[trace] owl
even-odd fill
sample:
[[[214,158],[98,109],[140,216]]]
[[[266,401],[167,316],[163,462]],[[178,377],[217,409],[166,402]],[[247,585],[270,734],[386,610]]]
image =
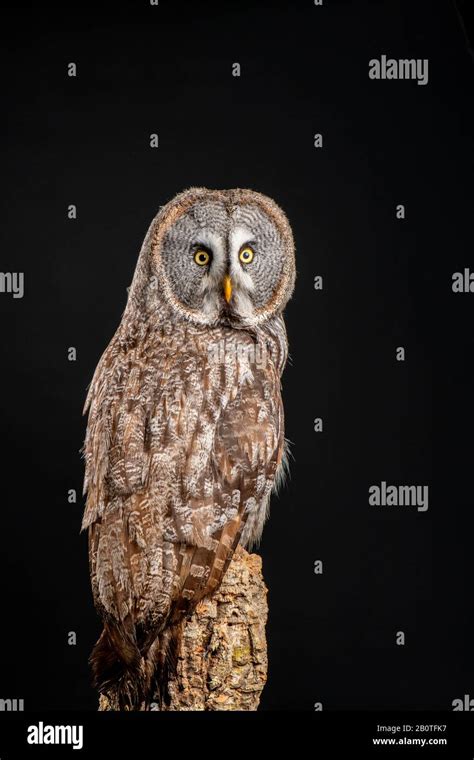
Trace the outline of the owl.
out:
[[[217,590],[238,545],[248,547],[259,541],[268,510],[270,495],[283,475],[286,461],[281,376],[287,357],[287,337],[282,313],[293,291],[295,279],[294,243],[291,229],[285,214],[272,199],[248,189],[216,190],[194,187],[175,196],[153,219],[141,249],[121,323],[96,368],[84,407],[89,419],[84,446],[86,502],[82,527],[88,531],[90,572],[94,602],[104,627],[90,657],[95,684],[101,693],[112,694],[122,710],[146,710],[156,689],[166,704],[167,685],[176,666],[184,622],[203,598]]]

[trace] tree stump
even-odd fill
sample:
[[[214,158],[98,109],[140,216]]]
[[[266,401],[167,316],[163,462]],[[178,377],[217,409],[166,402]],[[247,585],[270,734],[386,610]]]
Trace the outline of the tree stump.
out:
[[[267,591],[262,575],[262,562],[260,557],[239,548],[235,553],[219,589],[210,597],[202,601],[191,618],[185,623],[176,676],[169,684],[171,700],[170,705],[162,708],[170,711],[214,711],[235,710],[252,711],[257,710],[267,675],[267,652],[265,632],[268,610],[266,597]],[[99,710],[113,710],[117,708],[107,696],[101,694]],[[157,700],[151,704],[151,710],[160,710]]]

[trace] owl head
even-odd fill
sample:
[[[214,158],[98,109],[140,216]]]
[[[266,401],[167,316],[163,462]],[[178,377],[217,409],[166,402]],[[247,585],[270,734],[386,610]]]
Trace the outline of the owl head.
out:
[[[293,291],[295,278],[294,246],[292,233],[286,216],[273,200],[257,192],[242,189],[224,190],[210,190],[203,188],[192,188],[177,196],[162,208],[151,224],[142,249],[129,298],[136,305],[145,303],[149,315],[166,304],[174,315],[198,324],[212,326],[223,324],[247,327],[255,326],[282,312]]]

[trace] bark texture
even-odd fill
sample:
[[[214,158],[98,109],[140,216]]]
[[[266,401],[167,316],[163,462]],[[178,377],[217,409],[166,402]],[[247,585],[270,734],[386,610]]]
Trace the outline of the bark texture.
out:
[[[193,615],[185,624],[182,644],[176,677],[170,682],[171,705],[165,709],[173,711],[212,711],[235,710],[253,711],[257,709],[267,675],[267,653],[265,631],[268,611],[266,598],[267,590],[263,580],[261,558],[240,548],[235,554],[219,589],[210,597],[201,602]],[[118,708],[113,701],[103,694],[100,698],[99,710],[113,710]],[[158,702],[152,702],[151,710],[159,710]]]

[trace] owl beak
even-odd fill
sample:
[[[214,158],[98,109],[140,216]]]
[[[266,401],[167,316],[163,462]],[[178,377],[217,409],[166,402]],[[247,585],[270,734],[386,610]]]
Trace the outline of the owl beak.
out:
[[[229,275],[224,276],[223,284],[224,296],[227,303],[229,303],[232,295],[232,283],[231,279]]]

